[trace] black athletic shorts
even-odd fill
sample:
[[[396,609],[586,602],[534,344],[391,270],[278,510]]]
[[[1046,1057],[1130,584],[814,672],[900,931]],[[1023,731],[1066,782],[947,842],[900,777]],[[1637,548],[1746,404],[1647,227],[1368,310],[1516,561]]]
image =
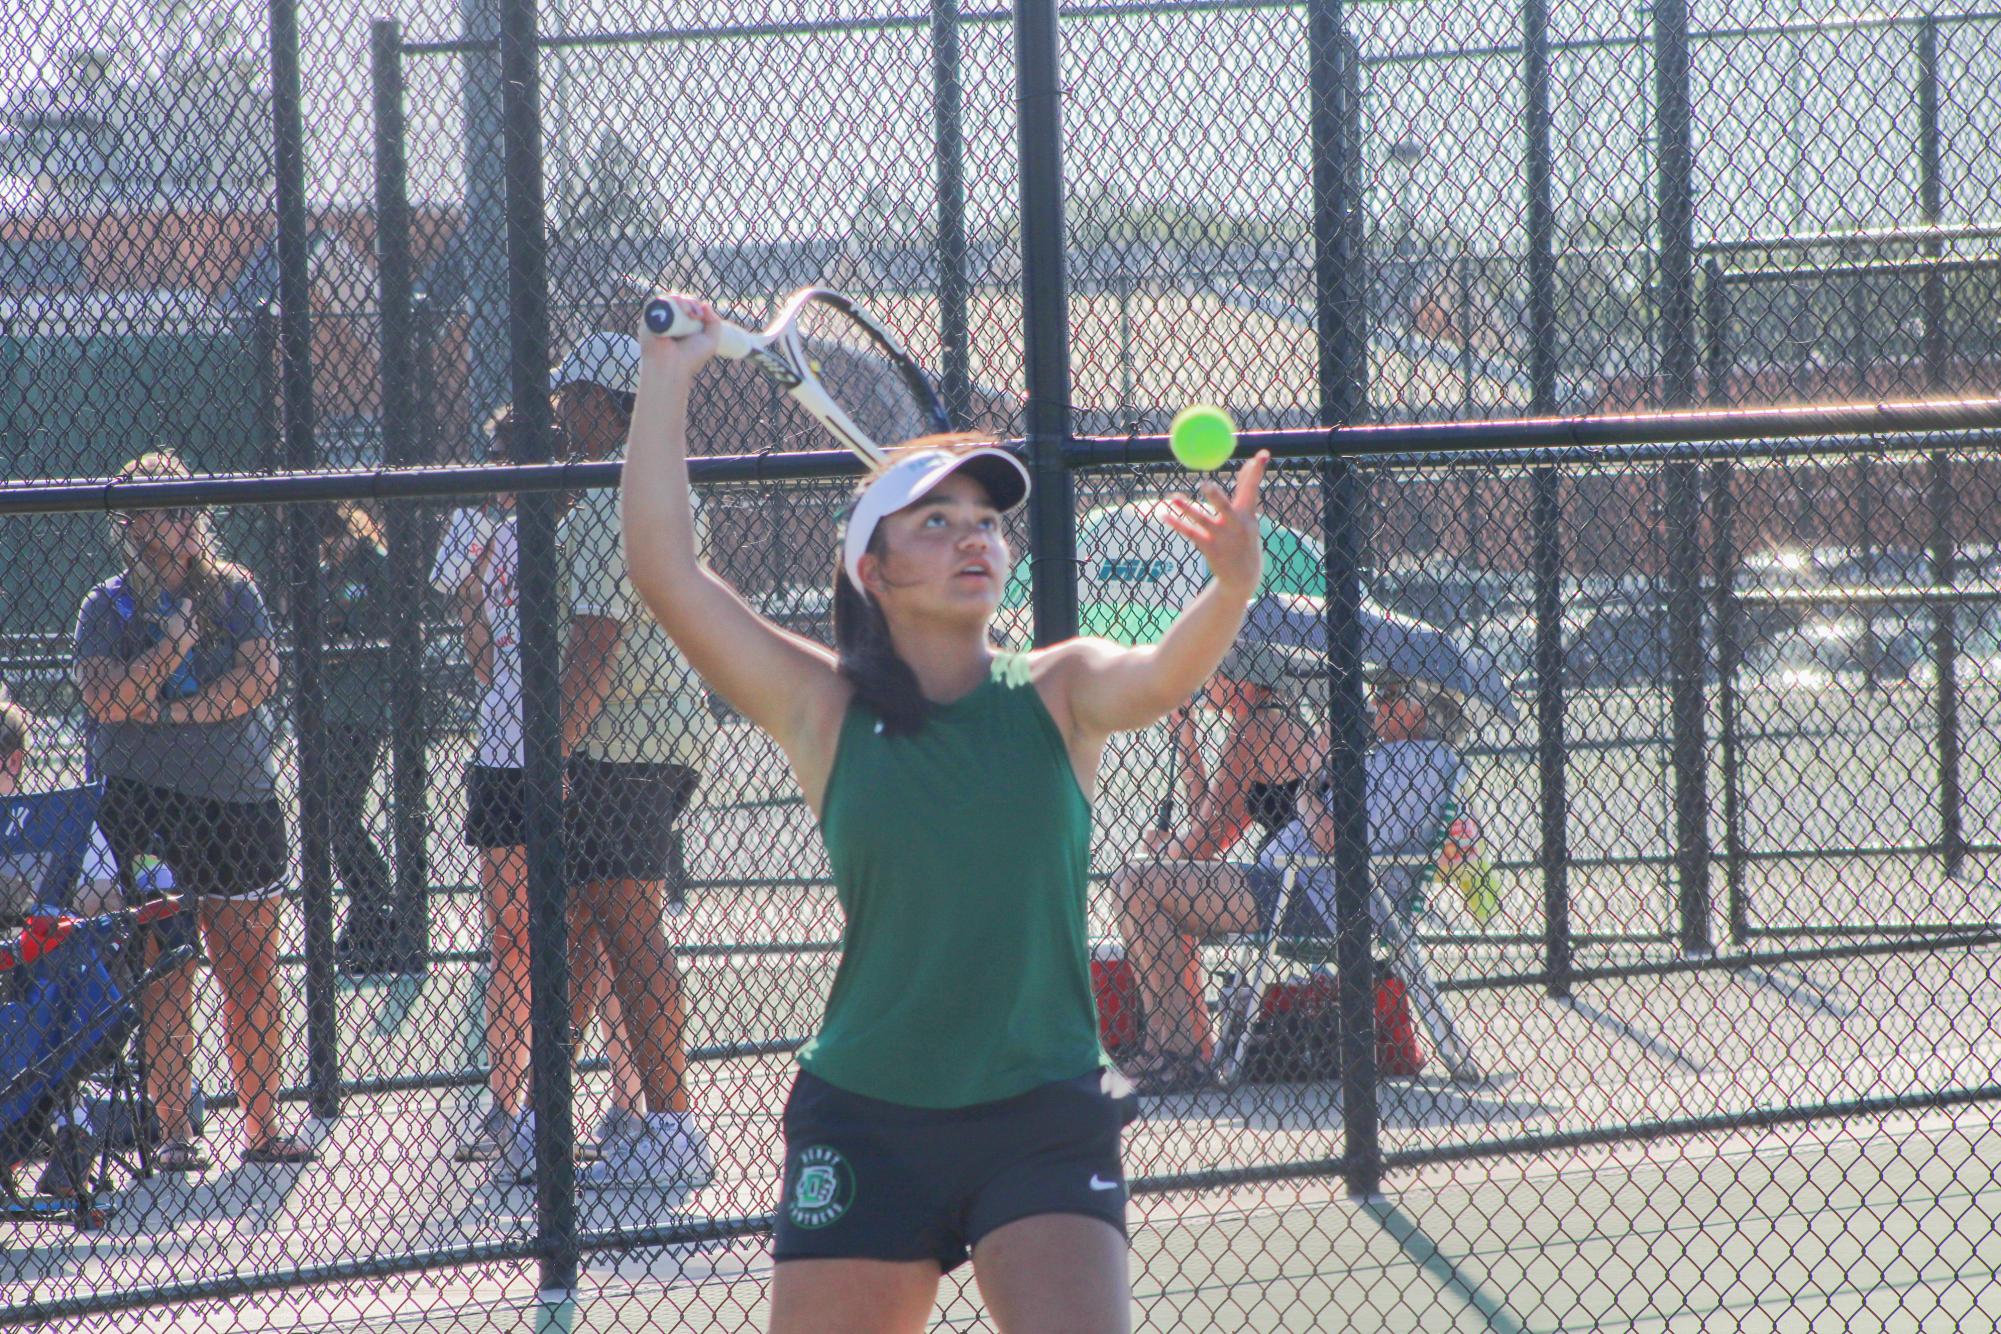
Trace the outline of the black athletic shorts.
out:
[[[669,764],[618,764],[572,756],[567,765],[568,791],[563,813],[565,878],[571,886],[611,880],[666,880],[675,864],[673,825],[699,783],[699,773],[688,767]]]
[[[951,1110],[915,1108],[850,1094],[804,1071],[798,1073],[784,1112],[786,1164],[775,1232],[774,1259],[861,1258],[890,1261],[935,1260],[944,1271],[960,1265],[984,1236],[1013,1221],[1046,1214],[1079,1214],[1102,1219],[1125,1233],[1126,1192],[1120,1154],[1120,1134],[1137,1112],[1136,1100],[1116,1072],[1102,1070],[1035,1088],[1012,1098]]]
[[[130,893],[135,859],[152,855],[171,868],[177,890],[186,895],[252,900],[281,893],[289,863],[285,822],[278,800],[228,801],[196,797],[132,780],[107,778],[97,817]]]
[[[525,787],[523,771],[519,766],[501,767],[472,764],[466,770],[467,805],[463,832],[466,844],[477,848],[505,848],[525,845]]]

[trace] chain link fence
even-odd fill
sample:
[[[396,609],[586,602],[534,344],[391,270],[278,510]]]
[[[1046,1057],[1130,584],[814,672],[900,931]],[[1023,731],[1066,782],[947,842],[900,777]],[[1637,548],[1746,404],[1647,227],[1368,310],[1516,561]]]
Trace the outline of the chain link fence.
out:
[[[0,1021],[0,1325],[203,1328],[757,1328],[770,1318],[773,1230],[853,1203],[786,1157],[796,1052],[819,1028],[848,932],[816,816],[778,745],[704,685],[637,600],[618,540],[617,489],[638,347],[624,336],[656,283],[701,294],[756,327],[798,286],[839,287],[878,314],[932,374],[956,426],[1013,442],[1036,475],[992,631],[1008,653],[1078,632],[1153,643],[1207,575],[1152,508],[1192,484],[1160,436],[1180,406],[1216,401],[1278,459],[1265,489],[1265,569],[1244,643],[1188,709],[1108,742],[1092,788],[1086,924],[1102,1044],[1143,1089],[1122,1144],[1135,1322],[1147,1328],[1565,1328],[1641,1322],[1955,1327],[1985,1308],[1992,1213],[2001,535],[1996,529],[1996,10],[1852,13],[1821,3],[1274,4],[653,6],[473,0],[388,17],[133,0],[99,33],[54,7],[0,42]],[[860,468],[747,366],[706,371],[688,429],[705,561],[769,621],[829,643],[835,547]],[[937,1326],[993,1327],[997,1299],[960,1266],[938,1288]]]

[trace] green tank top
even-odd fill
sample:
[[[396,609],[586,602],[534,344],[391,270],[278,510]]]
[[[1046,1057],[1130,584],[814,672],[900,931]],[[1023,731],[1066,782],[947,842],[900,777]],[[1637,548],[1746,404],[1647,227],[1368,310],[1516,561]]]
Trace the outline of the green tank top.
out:
[[[1088,965],[1087,916],[1090,814],[1059,730],[1028,677],[1026,659],[1002,654],[986,682],[962,699],[936,707],[916,736],[886,737],[865,705],[849,705],[824,799],[821,827],[844,917],[842,954],[820,1031],[800,1052],[800,1064],[819,1078],[853,1093],[913,1107],[955,1108],[1011,1097],[1047,1082],[1076,1077],[1104,1064]]]

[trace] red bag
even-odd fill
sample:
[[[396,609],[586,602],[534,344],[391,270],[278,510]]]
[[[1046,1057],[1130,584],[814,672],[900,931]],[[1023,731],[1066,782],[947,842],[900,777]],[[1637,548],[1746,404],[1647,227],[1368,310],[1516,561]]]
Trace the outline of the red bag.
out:
[[[1279,980],[1268,985],[1260,1001],[1258,1021],[1244,1058],[1241,1077],[1248,1083],[1306,1082],[1338,1078],[1340,1049],[1337,991],[1334,976],[1318,970],[1307,977]]]
[[[1141,1031],[1140,1020],[1141,1001],[1135,970],[1125,957],[1122,944],[1107,940],[1094,948],[1091,966],[1093,991],[1096,999],[1101,1043],[1108,1054],[1117,1055],[1122,1049],[1138,1043]]]
[[[1375,995],[1375,1059],[1378,1077],[1411,1077],[1420,1074],[1427,1060],[1419,1045],[1406,987],[1394,974],[1384,970]]]

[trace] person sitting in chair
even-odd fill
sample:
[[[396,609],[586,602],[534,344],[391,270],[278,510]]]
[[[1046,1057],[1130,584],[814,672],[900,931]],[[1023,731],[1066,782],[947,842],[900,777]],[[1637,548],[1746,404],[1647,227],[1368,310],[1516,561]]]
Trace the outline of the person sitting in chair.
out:
[[[1191,709],[1180,710],[1174,721],[1174,787],[1189,818],[1178,829],[1170,825],[1171,802],[1163,809],[1159,827],[1145,832],[1146,848],[1155,858],[1206,862],[1221,857],[1254,827],[1258,846],[1294,819],[1298,789],[1319,765],[1323,745],[1294,703],[1300,679],[1292,670],[1294,659],[1270,645],[1241,643],[1232,649],[1202,694],[1205,701],[1222,719],[1227,730],[1214,768],[1204,765],[1202,730]]]
[[[1112,877],[1126,950],[1140,987],[1143,1021],[1141,1046],[1128,1071],[1142,1095],[1159,1095],[1212,1086],[1214,1040],[1200,973],[1200,946],[1217,936],[1272,931],[1281,893],[1283,865],[1292,856],[1331,854],[1339,831],[1324,798],[1325,778],[1299,791],[1295,819],[1272,835],[1254,861],[1200,861],[1163,858],[1125,865]],[[1463,728],[1463,712],[1448,694],[1422,694],[1401,678],[1384,675],[1372,684],[1374,743],[1364,761],[1371,848],[1377,855],[1407,850],[1429,839],[1460,764],[1452,745]],[[1279,933],[1289,937],[1332,937],[1334,912],[1332,868],[1301,869]],[[1408,914],[1419,882],[1412,876],[1407,884],[1386,882],[1372,899],[1372,917],[1386,909]]]

